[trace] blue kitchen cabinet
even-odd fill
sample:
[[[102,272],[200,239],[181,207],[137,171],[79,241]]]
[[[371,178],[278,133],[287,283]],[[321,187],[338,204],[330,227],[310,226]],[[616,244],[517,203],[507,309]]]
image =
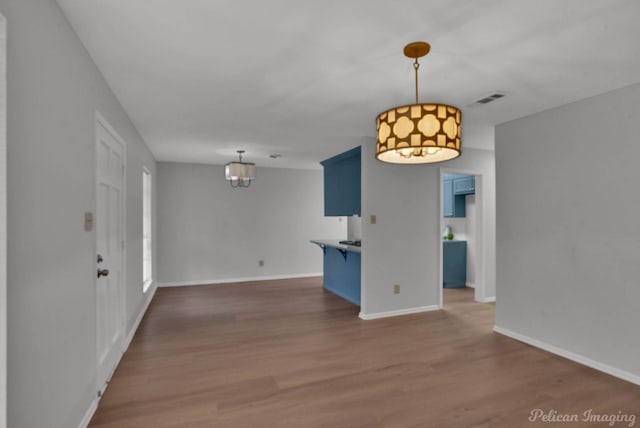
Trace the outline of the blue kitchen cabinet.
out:
[[[463,177],[457,178],[453,180],[453,191],[454,195],[464,195],[475,194],[475,176],[464,176]]]
[[[355,148],[323,161],[321,163],[324,169],[324,216],[346,216],[361,215],[361,146]]]
[[[443,212],[444,217],[453,217],[453,180],[443,180],[443,189],[444,193],[443,200],[444,205]]]
[[[466,241],[443,241],[443,288],[461,288],[466,286],[466,277],[467,273],[466,269],[467,263],[467,245]]]
[[[323,284],[324,288],[356,305],[360,306],[361,298],[361,254],[356,252],[341,250],[334,247],[324,246],[323,273]]]
[[[443,211],[443,216],[448,218],[455,217],[466,217],[466,212],[465,195],[454,195],[454,179],[443,179],[443,191],[444,192],[443,199],[444,204]]]

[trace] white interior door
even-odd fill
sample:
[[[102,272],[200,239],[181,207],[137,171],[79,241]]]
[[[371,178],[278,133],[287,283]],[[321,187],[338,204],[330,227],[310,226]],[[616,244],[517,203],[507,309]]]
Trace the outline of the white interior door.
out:
[[[96,123],[96,206],[95,224],[97,237],[96,284],[97,308],[96,333],[98,362],[97,377],[99,395],[104,390],[122,354],[122,340],[124,332],[123,283],[123,267],[124,239],[123,214],[124,202],[123,198],[124,188],[124,145],[102,120],[98,119]]]

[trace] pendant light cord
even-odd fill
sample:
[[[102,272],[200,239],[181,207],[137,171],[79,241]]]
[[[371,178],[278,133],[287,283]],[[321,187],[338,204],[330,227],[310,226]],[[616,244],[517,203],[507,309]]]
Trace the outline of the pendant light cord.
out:
[[[418,60],[419,59],[415,58],[413,66],[415,71],[415,94],[416,104],[419,104],[418,97],[418,71],[419,65]]]

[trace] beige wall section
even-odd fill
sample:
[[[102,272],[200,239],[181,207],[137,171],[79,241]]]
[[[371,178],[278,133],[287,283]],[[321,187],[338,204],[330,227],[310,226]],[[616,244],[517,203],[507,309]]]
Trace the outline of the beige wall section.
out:
[[[369,315],[395,311],[402,311],[439,305],[439,253],[441,245],[440,210],[440,168],[447,168],[453,172],[476,171],[483,175],[483,226],[485,237],[483,272],[484,298],[494,297],[495,291],[495,167],[493,151],[474,149],[464,149],[460,158],[440,164],[424,165],[393,165],[380,162],[375,159],[375,138],[364,138],[362,148],[362,257],[363,315]],[[393,284],[401,285],[401,294],[393,294]],[[369,215],[376,215],[377,223],[371,224]],[[485,133],[492,138],[493,132]],[[476,277],[476,283],[483,279]]]
[[[629,379],[632,374],[640,384],[640,342],[638,338],[640,290],[640,199],[638,195],[640,147],[640,84],[625,88],[503,124],[496,128],[497,203],[498,251],[496,326],[527,338],[599,364],[601,369],[612,368],[611,372]]]
[[[96,397],[95,312],[95,232],[85,232],[83,228],[83,212],[95,210],[94,161],[95,157],[95,112],[99,111],[127,143],[126,219],[127,263],[126,281],[127,327],[131,326],[144,302],[141,289],[142,191],[141,177],[143,164],[155,175],[155,161],[134,127],[54,1],[0,0],[0,12],[7,18],[8,26],[8,348],[8,425],[12,427],[47,428],[77,427]]]
[[[257,168],[257,177],[248,189],[232,189],[224,177],[224,166],[171,163],[158,163],[158,191],[163,198],[158,202],[159,282],[172,284],[199,283],[211,281],[222,282],[227,280],[322,273],[322,250],[310,243],[310,239],[347,239],[347,222],[345,218],[323,217],[323,171],[289,169]],[[260,260],[264,260],[264,266],[259,265]]]

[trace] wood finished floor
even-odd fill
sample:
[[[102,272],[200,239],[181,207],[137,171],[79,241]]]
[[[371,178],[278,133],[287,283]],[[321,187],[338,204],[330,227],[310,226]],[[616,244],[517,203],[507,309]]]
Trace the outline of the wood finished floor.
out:
[[[97,427],[305,427],[444,427],[607,427],[609,423],[532,423],[527,420],[532,409],[580,415],[588,408],[599,414],[635,414],[640,427],[640,391],[639,387],[492,332],[495,305],[474,303],[471,289],[445,290],[445,310],[399,317],[367,321],[358,319],[359,308],[323,290],[319,277],[266,282],[159,289],[132,342],[111,381],[90,426]],[[629,426],[619,421],[615,427]]]

